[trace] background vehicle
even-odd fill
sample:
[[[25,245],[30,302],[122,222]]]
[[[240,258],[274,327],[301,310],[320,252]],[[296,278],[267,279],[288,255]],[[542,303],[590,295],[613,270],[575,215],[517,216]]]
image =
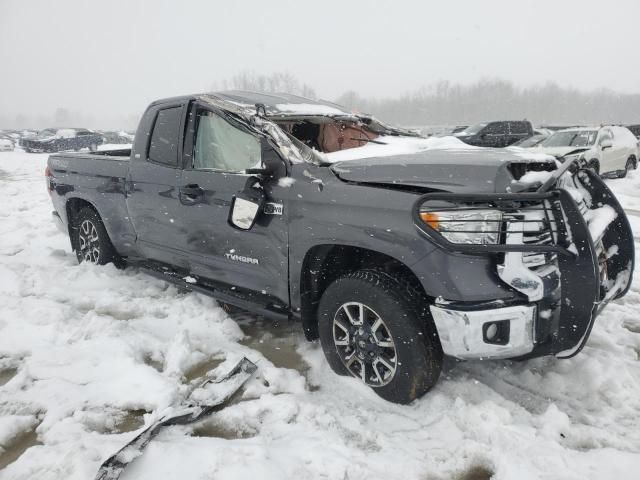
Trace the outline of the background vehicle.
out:
[[[129,144],[133,143],[134,135],[127,132],[121,131],[101,131],[99,135],[102,135],[104,144]]]
[[[90,130],[84,129],[64,128],[66,129],[46,129],[38,133],[38,135],[32,138],[23,138],[20,145],[28,152],[56,152],[68,150],[73,150],[77,151],[83,148],[88,148],[92,151],[96,151],[99,145],[103,144],[103,139],[101,135]]]
[[[460,132],[453,134],[459,139],[470,145],[488,147],[494,147],[498,148],[508,146],[533,135],[533,127],[529,121],[495,121],[493,122],[476,124],[468,127]]]
[[[332,105],[295,96],[232,91],[154,101],[142,117],[132,149],[83,154],[62,154],[49,157],[46,175],[58,225],[67,234],[80,262],[133,264],[152,275],[267,317],[299,320],[308,339],[319,339],[328,362],[337,374],[355,376],[389,401],[407,403],[426,392],[439,378],[443,353],[460,358],[529,358],[544,355],[573,356],[582,349],[597,315],[610,300],[626,294],[633,271],[633,237],[624,212],[604,183],[588,169],[571,175],[550,157],[529,159],[521,152],[468,148],[454,139],[426,139]],[[565,187],[584,193],[577,201]],[[616,254],[606,257],[612,244],[617,245]],[[454,149],[435,148],[445,143]]]
[[[13,141],[6,138],[0,138],[0,151],[13,151],[14,149],[14,145]]]
[[[637,168],[638,154],[638,142],[636,138],[627,128],[618,126],[605,126],[601,127],[585,127],[562,130],[555,133],[538,145],[537,150],[558,157],[563,157],[567,159],[578,158],[586,161],[587,165],[598,173],[604,173],[625,177],[628,171]]]
[[[540,131],[536,130],[534,134],[530,137],[523,139],[511,145],[515,147],[525,148],[529,148],[537,146],[552,134],[545,131]]]

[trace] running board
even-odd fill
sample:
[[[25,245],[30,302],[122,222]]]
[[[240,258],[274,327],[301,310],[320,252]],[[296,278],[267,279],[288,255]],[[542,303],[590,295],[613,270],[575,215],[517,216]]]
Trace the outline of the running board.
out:
[[[271,304],[261,304],[229,293],[222,289],[207,285],[189,282],[184,279],[190,276],[183,276],[171,270],[162,271],[143,265],[138,265],[138,268],[145,273],[159,279],[173,284],[183,289],[206,295],[244,310],[275,320],[288,320],[290,316],[289,312],[283,308],[279,308],[275,305]]]

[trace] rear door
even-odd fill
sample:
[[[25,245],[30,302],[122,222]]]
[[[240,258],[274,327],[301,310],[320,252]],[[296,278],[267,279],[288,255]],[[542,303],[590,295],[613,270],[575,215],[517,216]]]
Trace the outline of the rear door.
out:
[[[178,247],[186,253],[192,273],[223,284],[236,293],[246,292],[257,297],[256,302],[289,305],[288,282],[288,233],[287,210],[288,186],[279,186],[277,179],[263,179],[260,183],[270,204],[269,213],[260,212],[253,228],[247,231],[235,229],[228,222],[233,195],[244,189],[248,181],[255,185],[257,177],[245,174],[246,168],[260,168],[263,151],[262,140],[227,113],[204,106],[193,105],[185,141],[185,163],[179,186],[179,230]]]
[[[136,233],[136,242],[138,249],[144,257],[185,268],[187,264],[182,251],[177,247],[181,233],[177,227],[180,213],[177,185],[181,174],[181,166],[178,160],[182,154],[181,133],[184,128],[186,106],[182,103],[174,103],[149,108],[140,123],[149,122],[151,135],[144,141],[137,142],[130,163],[127,187],[127,205]]]

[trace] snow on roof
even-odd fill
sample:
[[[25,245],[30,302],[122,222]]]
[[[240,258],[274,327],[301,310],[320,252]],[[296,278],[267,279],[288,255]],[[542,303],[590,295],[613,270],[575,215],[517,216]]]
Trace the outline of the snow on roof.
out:
[[[328,105],[315,103],[295,103],[293,104],[275,104],[273,108],[280,113],[300,115],[344,115],[349,113]]]

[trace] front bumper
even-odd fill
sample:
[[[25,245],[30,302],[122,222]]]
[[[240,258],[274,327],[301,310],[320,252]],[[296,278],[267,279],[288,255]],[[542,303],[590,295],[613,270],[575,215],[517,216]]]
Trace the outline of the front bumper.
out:
[[[484,254],[493,259],[501,283],[510,287],[516,296],[506,302],[496,301],[491,305],[468,301],[446,301],[446,297],[437,300],[431,311],[445,353],[458,358],[529,358],[546,355],[568,358],[578,353],[586,343],[596,318],[609,301],[623,296],[630,287],[635,259],[633,237],[626,215],[614,196],[600,178],[589,170],[579,170],[575,175],[564,174],[550,192],[469,196],[437,193],[424,195],[416,208],[432,200],[477,204],[491,204],[502,209],[512,219],[503,226],[504,242],[499,245],[451,245],[423,225],[416,224],[424,233],[446,250],[474,255]],[[543,208],[553,224],[545,233],[545,241],[538,241],[538,232],[531,233],[531,226],[537,223],[528,216],[527,207],[532,215]],[[616,217],[602,230],[597,209],[612,208]]]
[[[523,356],[531,352],[534,348],[534,322],[536,314],[536,306],[524,305],[485,310],[465,311],[445,308],[438,306],[431,306],[431,313],[437,328],[443,351],[448,355],[463,359],[472,358],[507,358]]]

